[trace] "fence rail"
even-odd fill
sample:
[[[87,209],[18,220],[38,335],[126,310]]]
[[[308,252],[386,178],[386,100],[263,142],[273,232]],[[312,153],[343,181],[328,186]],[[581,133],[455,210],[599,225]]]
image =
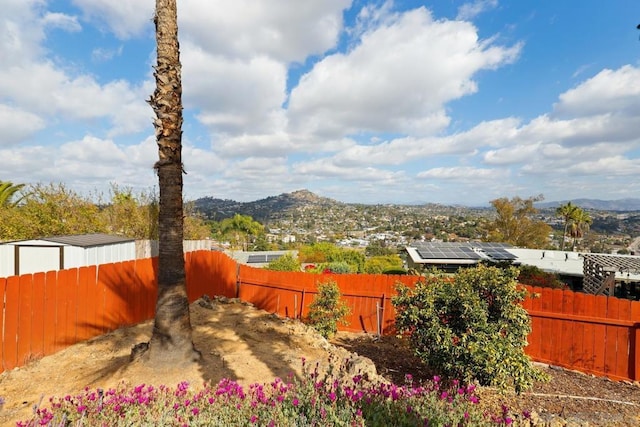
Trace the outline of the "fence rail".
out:
[[[154,317],[157,282],[157,257],[125,262],[4,278],[0,278],[0,299],[3,303],[0,319],[1,346],[0,350],[1,372],[24,364],[29,360],[54,353],[70,345],[121,327],[135,324]],[[301,318],[307,315],[309,305],[317,293],[318,283],[334,280],[352,311],[342,330],[389,334],[394,332],[395,309],[391,303],[398,281],[412,287],[420,278],[415,276],[375,275],[321,275],[298,272],[277,272],[240,265],[222,253],[209,251],[196,251],[185,254],[187,291],[190,303],[205,294],[239,298],[267,311],[291,318]],[[640,302],[541,288],[528,287],[530,292],[540,297],[525,299],[524,306],[532,318],[532,330],[526,352],[535,360],[619,380],[640,380]]]

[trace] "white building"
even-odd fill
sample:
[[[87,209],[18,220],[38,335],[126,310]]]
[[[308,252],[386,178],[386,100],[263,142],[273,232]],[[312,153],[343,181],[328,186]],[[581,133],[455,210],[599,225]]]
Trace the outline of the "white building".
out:
[[[136,247],[134,239],[120,237],[103,234],[86,234],[82,235],[49,237],[38,239],[0,243],[0,277],[6,277],[18,275],[81,267],[132,260],[136,258]]]

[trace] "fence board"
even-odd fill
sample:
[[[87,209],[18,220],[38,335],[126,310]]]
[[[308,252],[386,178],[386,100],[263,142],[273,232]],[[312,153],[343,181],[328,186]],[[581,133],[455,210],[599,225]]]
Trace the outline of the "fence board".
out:
[[[541,346],[540,357],[543,361],[548,363],[553,362],[552,357],[552,348],[554,344],[553,329],[553,321],[545,317],[541,319],[541,333],[542,337]],[[552,312],[552,308],[553,294],[551,289],[543,288],[541,291],[541,311],[545,312]]]
[[[91,338],[91,329],[88,311],[89,285],[91,270],[87,267],[81,267],[78,271],[77,297],[78,305],[76,313],[76,337],[78,341],[83,341]]]
[[[564,365],[570,364],[570,362],[574,357],[576,338],[573,332],[574,327],[576,322],[572,320],[573,321],[562,321],[561,332],[561,336],[559,344],[560,352],[558,359]],[[574,293],[569,291],[561,291],[562,303],[561,313],[570,315],[574,313],[573,298]]]
[[[30,342],[31,340],[31,353],[34,358],[41,358],[44,354],[44,319],[45,297],[45,285],[46,277],[44,273],[36,273],[33,275],[32,290],[32,300],[31,315],[32,321]]]
[[[573,327],[572,334],[574,338],[573,352],[572,357],[570,360],[570,365],[578,369],[583,369],[585,366],[585,353],[584,344],[585,326],[584,322],[574,322]],[[573,313],[580,316],[585,316],[585,294],[581,293],[575,293],[573,296]]]
[[[593,367],[594,373],[601,375],[605,375],[607,371],[605,358],[606,352],[606,345],[607,341],[606,336],[606,326],[600,323],[594,325],[594,344],[593,355],[594,363]],[[607,307],[607,297],[603,296],[594,296],[594,308],[593,317],[602,319],[606,319]]]
[[[31,349],[32,311],[32,288],[33,276],[30,274],[20,276],[19,285],[20,289],[19,294],[18,332],[17,355],[17,360],[20,365],[24,364],[32,357],[31,353]]]
[[[629,345],[631,341],[631,335],[633,332],[633,326],[629,327],[617,327],[617,344],[616,365],[615,374],[618,379],[630,378],[631,365],[629,362],[629,358],[630,350]],[[631,301],[624,299],[620,299],[618,302],[618,319],[620,320],[632,322],[631,313]]]
[[[53,354],[57,350],[56,345],[57,315],[57,302],[56,291],[58,287],[58,271],[50,271],[45,273],[45,296],[44,319],[44,354],[47,355]]]

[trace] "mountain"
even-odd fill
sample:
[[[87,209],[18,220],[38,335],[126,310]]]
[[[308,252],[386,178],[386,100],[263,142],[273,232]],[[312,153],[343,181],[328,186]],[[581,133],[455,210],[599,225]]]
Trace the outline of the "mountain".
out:
[[[284,213],[293,210],[308,208],[331,208],[338,207],[345,204],[329,198],[321,197],[305,189],[289,193],[285,193],[250,202],[238,202],[230,200],[216,199],[208,197],[195,200],[195,208],[202,213],[208,218],[218,220],[230,217],[237,213],[250,216],[257,221],[264,222],[275,217],[279,217]]]
[[[565,204],[569,202],[584,209],[602,211],[640,211],[640,199],[634,198],[630,198],[614,200],[607,200],[591,199],[581,198],[583,199],[578,199],[559,201],[536,203],[535,206],[541,209],[554,209],[561,205]]]

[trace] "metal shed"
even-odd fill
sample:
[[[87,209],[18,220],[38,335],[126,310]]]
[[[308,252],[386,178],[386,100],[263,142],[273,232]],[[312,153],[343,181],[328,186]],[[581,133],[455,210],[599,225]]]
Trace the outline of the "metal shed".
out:
[[[31,240],[7,242],[0,244],[0,277],[4,277],[41,272],[125,261],[135,259],[135,239],[103,234],[85,234],[83,235],[59,236]]]

